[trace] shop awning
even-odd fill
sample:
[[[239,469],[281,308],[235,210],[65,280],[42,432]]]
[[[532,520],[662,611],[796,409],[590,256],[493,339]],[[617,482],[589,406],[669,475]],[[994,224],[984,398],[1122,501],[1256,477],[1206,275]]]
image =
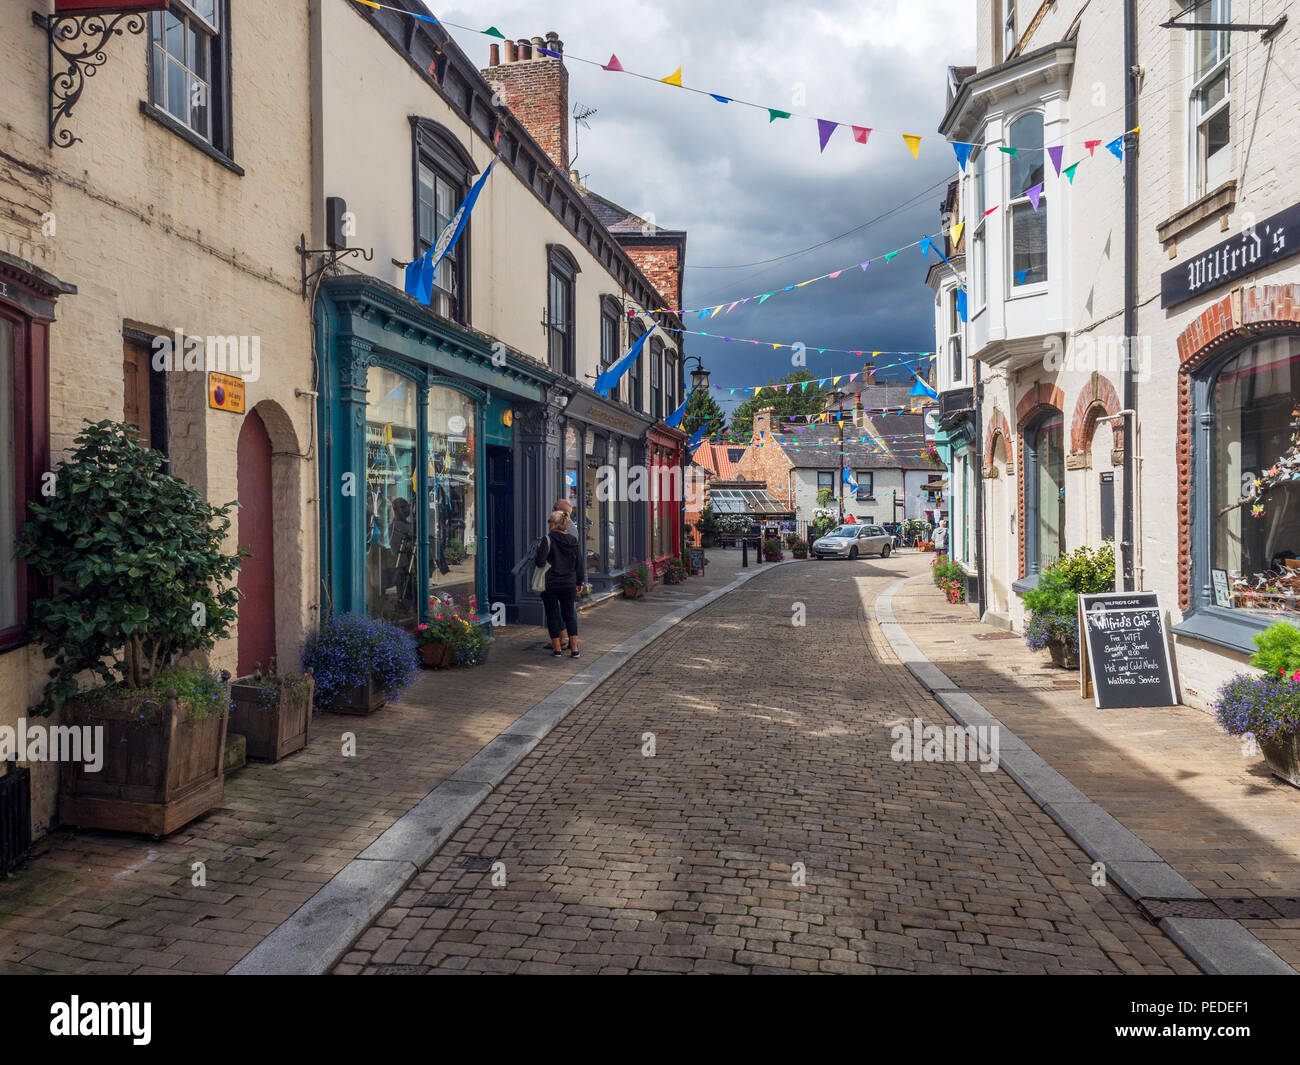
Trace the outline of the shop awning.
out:
[[[709,494],[709,503],[716,514],[738,514],[756,517],[789,517],[793,511],[764,489],[719,488],[711,490]]]

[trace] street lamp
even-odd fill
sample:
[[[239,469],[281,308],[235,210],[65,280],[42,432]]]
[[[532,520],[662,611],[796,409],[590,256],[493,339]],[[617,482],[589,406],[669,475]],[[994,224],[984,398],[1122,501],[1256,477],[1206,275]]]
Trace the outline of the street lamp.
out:
[[[839,486],[838,490],[839,506],[839,523],[843,524],[845,519],[844,496],[844,436],[841,405],[846,393],[837,388],[829,397],[835,405],[839,439],[839,471],[838,478]]]
[[[703,368],[702,361],[699,356],[691,356],[684,360],[683,367],[687,363],[694,362],[697,366],[691,371],[692,387],[692,391],[699,388],[708,388],[710,372]]]

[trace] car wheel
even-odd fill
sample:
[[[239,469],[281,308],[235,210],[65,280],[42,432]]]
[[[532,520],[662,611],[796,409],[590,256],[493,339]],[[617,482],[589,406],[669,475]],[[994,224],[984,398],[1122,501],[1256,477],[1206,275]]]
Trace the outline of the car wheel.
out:
[[[882,546],[881,553],[881,559],[887,559],[891,553],[891,549],[890,545],[886,543]]]
[[[856,545],[850,549],[848,556],[849,560],[856,560],[858,557],[858,550]]]

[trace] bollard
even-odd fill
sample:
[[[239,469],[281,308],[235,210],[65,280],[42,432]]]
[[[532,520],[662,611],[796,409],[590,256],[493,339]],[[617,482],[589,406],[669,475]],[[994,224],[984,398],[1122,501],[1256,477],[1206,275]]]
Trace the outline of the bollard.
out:
[[[747,538],[742,538],[742,568],[748,568],[748,542]]]

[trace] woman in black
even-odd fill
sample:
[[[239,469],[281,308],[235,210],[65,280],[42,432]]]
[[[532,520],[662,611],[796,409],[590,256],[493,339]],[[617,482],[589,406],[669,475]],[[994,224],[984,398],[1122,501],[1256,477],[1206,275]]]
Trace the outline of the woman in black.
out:
[[[585,555],[576,538],[568,531],[569,519],[567,514],[558,510],[552,512],[548,520],[548,535],[539,542],[534,558],[535,565],[539,567],[550,561],[551,567],[545,576],[545,590],[541,595],[554,657],[561,657],[561,631],[567,632],[571,658],[579,658],[576,604],[577,589],[586,581]]]

